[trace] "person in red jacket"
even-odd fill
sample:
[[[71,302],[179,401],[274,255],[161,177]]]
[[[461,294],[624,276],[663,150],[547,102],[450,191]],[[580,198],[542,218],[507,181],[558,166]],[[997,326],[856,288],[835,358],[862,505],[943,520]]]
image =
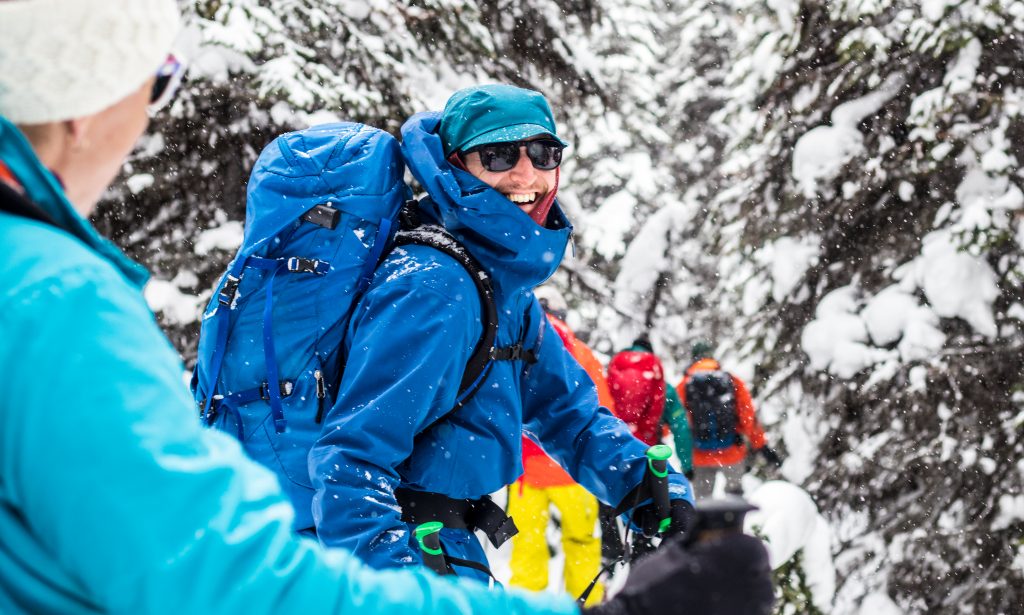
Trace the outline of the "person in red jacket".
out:
[[[580,596],[601,568],[601,541],[595,534],[598,516],[598,500],[574,480],[532,440],[523,436],[523,474],[517,482],[510,486],[508,512],[515,521],[520,533],[512,538],[511,585],[533,590],[542,590],[548,587],[549,549],[546,534],[552,505],[558,509],[565,560],[563,576],[566,591],[574,597]],[[580,341],[565,323],[567,305],[561,294],[551,286],[542,286],[534,290],[548,319],[566,347],[595,383],[600,404],[614,412],[614,403],[603,374],[603,366],[590,349]],[[598,583],[585,602],[589,606],[600,603],[604,589]]]
[[[673,388],[667,384],[662,363],[654,353],[650,339],[644,334],[635,339],[630,347],[616,354],[609,364],[607,372],[608,387],[615,402],[613,412],[628,425],[634,436],[649,445],[661,444],[666,434],[666,426],[670,427],[684,475],[692,477],[690,430],[686,416]],[[602,533],[604,537],[603,552],[606,561],[610,562],[625,556],[612,507],[602,507],[601,515]],[[631,541],[631,557],[636,558],[652,551],[655,547],[646,537],[634,534]]]
[[[666,399],[666,385],[662,363],[653,353],[649,340],[643,336],[636,339],[630,348],[615,354],[608,367],[608,382],[612,396],[615,400],[615,414],[627,424],[634,436],[649,445],[660,444],[663,435],[662,420]]]
[[[711,357],[711,344],[700,340],[692,348],[692,363],[677,388],[677,392],[689,416],[693,441],[694,488],[696,497],[700,499],[710,497],[718,474],[724,474],[727,493],[742,494],[741,478],[744,473],[748,449],[760,453],[772,463],[779,464],[778,456],[766,446],[766,436],[757,419],[752,398],[744,382],[737,377],[723,370],[719,362]]]

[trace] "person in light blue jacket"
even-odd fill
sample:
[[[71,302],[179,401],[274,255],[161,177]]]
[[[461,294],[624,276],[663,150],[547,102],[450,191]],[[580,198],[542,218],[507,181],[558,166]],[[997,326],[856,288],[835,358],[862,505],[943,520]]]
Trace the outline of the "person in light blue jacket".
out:
[[[421,224],[442,226],[481,265],[493,284],[498,321],[495,358],[469,402],[457,404],[462,375],[481,337],[483,315],[477,288],[464,267],[452,257],[428,246],[410,245],[394,250],[378,269],[373,283],[355,308],[345,338],[346,359],[338,396],[308,457],[313,487],[312,510],[317,535],[324,545],[345,547],[377,568],[417,565],[424,561],[412,528],[425,521],[442,521],[441,542],[454,574],[487,579],[487,559],[472,530],[482,530],[496,546],[510,536],[509,523],[486,497],[521,476],[521,437],[524,431],[588,490],[610,506],[636,509],[638,522],[649,527],[655,513],[643,488],[648,446],[633,437],[626,426],[600,405],[593,382],[567,350],[547,320],[531,290],[555,273],[573,231],[555,199],[562,148],[548,103],[540,93],[507,85],[485,85],[458,91],[448,101],[444,113],[428,112],[413,116],[402,128],[403,154],[410,170],[429,195],[417,205]],[[672,505],[670,533],[683,533],[693,512],[689,481],[673,470],[668,479]]]
[[[571,599],[556,596],[489,590],[476,582],[445,580],[424,569],[377,572],[343,550],[328,550],[291,532],[294,512],[271,473],[246,458],[235,440],[200,426],[182,378],[183,365],[157,325],[140,292],[148,275],[95,231],[86,219],[147,123],[147,106],[168,96],[182,65],[168,53],[178,20],[175,0],[27,0],[0,3],[0,346],[0,369],[6,384],[0,400],[0,614],[206,613],[259,615],[276,613],[427,614],[512,613],[537,615],[577,613]]]

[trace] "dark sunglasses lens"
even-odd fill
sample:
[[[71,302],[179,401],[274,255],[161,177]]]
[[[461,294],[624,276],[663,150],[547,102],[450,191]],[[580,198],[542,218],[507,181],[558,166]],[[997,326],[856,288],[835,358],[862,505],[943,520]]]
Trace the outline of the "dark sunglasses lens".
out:
[[[562,158],[563,147],[559,142],[548,140],[541,140],[537,141],[532,141],[527,143],[527,154],[535,167],[541,170],[553,170],[559,166]]]
[[[478,150],[480,155],[481,164],[487,171],[494,172],[503,172],[514,168],[519,158],[519,149],[518,144],[508,143],[502,143],[483,146]]]
[[[174,74],[170,74],[166,75],[161,75],[156,77],[152,87],[150,99],[150,104],[153,104],[160,100],[173,79]]]

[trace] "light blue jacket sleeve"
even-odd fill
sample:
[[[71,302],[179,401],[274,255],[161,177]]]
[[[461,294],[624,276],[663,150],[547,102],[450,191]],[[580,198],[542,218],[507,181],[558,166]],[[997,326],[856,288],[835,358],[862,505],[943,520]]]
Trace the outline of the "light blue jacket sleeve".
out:
[[[313,515],[322,544],[346,548],[376,568],[410,566],[423,560],[410,544],[408,525],[404,523],[393,490],[400,484],[398,469],[413,453],[415,436],[455,405],[459,382],[477,337],[470,324],[479,318],[479,299],[469,280],[458,281],[434,270],[429,282],[405,277],[371,288],[354,312],[347,337],[350,348],[336,402],[325,418],[321,435],[309,454],[310,474],[314,488]]]
[[[627,426],[599,404],[596,387],[585,371],[566,349],[559,337],[535,301],[531,313],[531,322],[543,322],[538,362],[531,367],[524,382],[524,428],[573,478],[607,505],[616,506],[642,481],[646,466],[647,445],[632,436]],[[692,490],[687,479],[672,468],[669,479],[671,497],[693,502]]]
[[[343,550],[325,551],[315,542],[297,538],[290,530],[293,512],[271,474],[246,458],[234,440],[200,427],[182,379],[181,364],[138,294],[107,264],[98,262],[23,286],[18,292],[0,288],[0,365],[7,385],[0,401],[0,608],[3,612],[229,613],[349,613],[409,615],[415,613],[576,613],[571,600],[550,595],[489,591],[481,584],[444,580],[425,570],[372,571]]]

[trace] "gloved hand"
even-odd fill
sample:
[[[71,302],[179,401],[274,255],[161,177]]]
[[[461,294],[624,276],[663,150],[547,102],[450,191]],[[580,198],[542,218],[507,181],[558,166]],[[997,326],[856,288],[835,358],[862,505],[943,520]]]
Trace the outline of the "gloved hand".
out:
[[[677,536],[683,536],[692,525],[696,512],[694,508],[688,501],[681,499],[670,499],[670,513],[671,523],[664,533],[664,537]],[[637,507],[634,516],[634,521],[645,536],[653,536],[657,534],[661,519],[657,512],[654,502]]]
[[[682,540],[674,539],[635,564],[622,590],[607,602],[584,611],[584,615],[643,615],[660,614],[745,615],[769,615],[774,599],[768,555],[763,543],[755,537],[739,533],[725,533],[701,540],[687,548]]]
[[[766,462],[780,468],[783,462],[777,452],[766,446],[756,450]]]

